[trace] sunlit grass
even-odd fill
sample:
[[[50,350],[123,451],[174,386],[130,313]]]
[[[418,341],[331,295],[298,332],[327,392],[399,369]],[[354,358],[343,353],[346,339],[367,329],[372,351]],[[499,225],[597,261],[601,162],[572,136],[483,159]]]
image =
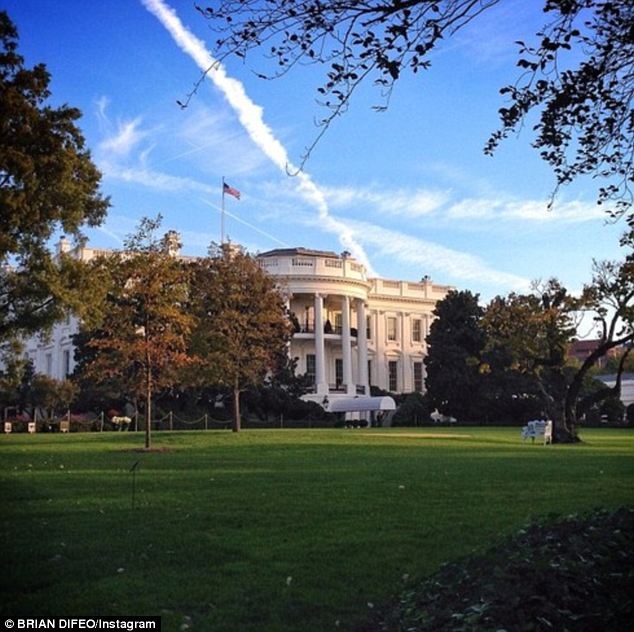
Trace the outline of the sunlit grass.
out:
[[[634,433],[626,430],[585,430],[580,446],[544,446],[522,442],[517,428],[428,428],[417,430],[249,430],[237,435],[223,431],[163,433],[155,436],[155,445],[165,452],[140,453],[141,435],[120,433],[0,436],[3,542],[2,615],[162,614],[165,630],[178,630],[183,622],[198,630],[298,630],[353,629],[371,607],[387,602],[402,586],[404,579],[433,573],[441,563],[485,548],[535,516],[555,512],[564,514],[633,503]]]

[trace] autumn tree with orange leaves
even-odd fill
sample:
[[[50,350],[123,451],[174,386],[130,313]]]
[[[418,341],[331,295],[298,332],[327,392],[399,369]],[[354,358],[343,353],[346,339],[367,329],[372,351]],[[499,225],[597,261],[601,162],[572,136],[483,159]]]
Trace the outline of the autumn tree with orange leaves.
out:
[[[188,272],[186,266],[170,252],[167,237],[158,239],[155,234],[160,225],[160,216],[155,220],[143,219],[137,233],[127,239],[123,251],[103,259],[100,265],[107,270],[110,284],[101,324],[91,332],[86,344],[87,358],[82,367],[84,375],[98,382],[117,381],[128,393],[145,402],[145,449],[151,448],[152,401],[156,392],[174,385],[179,381],[179,370],[193,361],[187,353],[187,338],[195,320],[183,308],[188,292]]]

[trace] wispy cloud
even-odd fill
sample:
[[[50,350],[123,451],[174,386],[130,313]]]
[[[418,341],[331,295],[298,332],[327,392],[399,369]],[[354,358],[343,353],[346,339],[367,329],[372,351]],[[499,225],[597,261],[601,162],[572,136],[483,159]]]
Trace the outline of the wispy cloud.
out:
[[[332,207],[345,211],[350,211],[362,208],[365,213],[372,213],[385,217],[386,215],[406,219],[417,219],[433,216],[435,221],[441,220],[447,224],[458,219],[462,224],[465,219],[476,219],[480,221],[498,222],[502,221],[509,224],[516,222],[539,223],[575,223],[598,220],[604,217],[603,211],[594,203],[577,200],[558,200],[552,211],[547,210],[547,199],[519,199],[508,194],[488,191],[472,196],[460,198],[457,192],[449,189],[415,188],[410,189],[404,188],[392,189],[375,185],[354,187],[350,186],[324,188],[325,194]]]
[[[127,166],[106,162],[98,164],[106,176],[115,179],[126,182],[140,185],[161,191],[170,192],[200,192],[208,194],[213,193],[216,189],[205,183],[191,178],[176,176],[168,174],[141,166]]]
[[[122,247],[124,244],[123,240],[119,234],[103,225],[95,228],[95,230],[102,233],[111,239],[116,242],[119,247]]]
[[[491,267],[481,258],[471,254],[452,249],[396,231],[365,222],[355,222],[353,225],[357,235],[364,245],[371,248],[379,256],[396,260],[410,267],[419,267],[421,277],[430,272],[464,282],[476,280],[494,287],[525,291],[530,288],[530,280],[515,274],[497,270]]]
[[[512,67],[517,55],[518,48],[513,42],[525,37],[527,33],[534,33],[542,24],[543,14],[532,3],[525,0],[507,0],[502,3],[492,2],[490,7],[486,10],[475,20],[459,31],[453,39],[450,46],[454,49],[462,50],[472,64],[476,63],[486,65],[490,67],[500,65]],[[441,51],[445,50],[444,46]]]
[[[109,105],[110,101],[108,97],[103,95],[95,101],[95,109],[98,120],[102,130],[110,125],[109,119],[107,115],[107,109]]]
[[[187,112],[179,112],[182,122],[176,131],[177,138],[184,143],[185,149],[161,163],[187,158],[196,161],[196,166],[211,174],[224,174],[233,177],[256,172],[268,163],[267,157],[250,140],[242,128],[236,125],[235,118],[225,109],[212,110],[198,101],[188,107]]]
[[[149,135],[149,130],[141,129],[141,116],[130,120],[120,120],[113,123],[107,111],[110,105],[110,99],[104,95],[95,101],[97,119],[104,137],[98,145],[98,151],[101,155],[125,158]]]
[[[117,128],[114,133],[103,140],[100,144],[100,149],[106,152],[110,152],[120,156],[126,156],[147,136],[148,132],[140,129],[141,118],[137,118],[129,121],[121,121],[117,124]]]
[[[378,212],[414,218],[428,215],[433,213],[450,201],[450,191],[423,189],[408,190],[404,189],[392,189],[372,187],[349,187],[327,188],[325,190],[328,201],[334,208],[347,208],[359,206],[363,206],[374,209]]]
[[[269,126],[264,122],[263,109],[249,98],[241,82],[228,76],[224,67],[212,57],[202,41],[184,27],[174,10],[161,0],[142,0],[145,7],[153,13],[170,34],[178,46],[195,61],[198,66],[221,92],[236,114],[241,124],[251,139],[278,169],[285,173],[289,170],[294,173],[298,169],[293,165],[283,144],[277,139]],[[370,262],[363,248],[345,223],[333,217],[330,213],[324,193],[307,173],[300,171],[296,177],[296,187],[306,201],[316,209],[319,215],[321,228],[337,235],[342,245],[349,250],[362,262],[371,269]]]
[[[447,211],[448,217],[459,219],[476,218],[482,220],[497,220],[533,222],[550,222],[571,223],[591,221],[603,218],[605,213],[595,204],[576,200],[568,201],[559,201],[551,211],[548,210],[546,200],[520,200],[502,196],[500,197],[466,198],[450,206]]]
[[[161,130],[157,127],[152,128],[142,127],[142,116],[127,120],[120,120],[115,126],[107,112],[111,100],[104,96],[96,101],[96,114],[105,137],[97,144],[96,161],[105,178],[136,184],[158,191],[169,192],[200,192],[209,193],[213,190],[209,185],[193,178],[174,175],[162,171],[151,165],[150,157],[157,145]]]

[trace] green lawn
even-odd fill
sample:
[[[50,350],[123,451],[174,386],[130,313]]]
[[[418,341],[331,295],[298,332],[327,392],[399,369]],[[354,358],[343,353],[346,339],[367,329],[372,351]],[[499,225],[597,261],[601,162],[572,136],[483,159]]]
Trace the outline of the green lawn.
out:
[[[634,504],[634,431],[602,429],[583,431],[584,444],[545,447],[521,442],[518,428],[397,429],[391,430],[248,430],[236,435],[225,431],[157,433],[154,442],[164,452],[138,453],[143,436],[133,433],[0,436],[0,495],[3,527],[1,616],[93,616],[99,614],[162,614],[164,630],[179,630],[184,623],[196,630],[231,631],[296,631],[353,630],[373,607],[387,603],[403,586],[403,581],[435,572],[443,562],[486,548],[532,518],[553,512],[564,514]],[[137,462],[135,507],[130,469]]]

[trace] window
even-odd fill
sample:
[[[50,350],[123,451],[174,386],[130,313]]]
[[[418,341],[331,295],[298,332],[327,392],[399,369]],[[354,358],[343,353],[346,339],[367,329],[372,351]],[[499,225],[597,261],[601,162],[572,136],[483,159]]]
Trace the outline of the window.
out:
[[[315,322],[314,317],[314,307],[310,306],[305,307],[304,317],[302,325],[302,332],[307,333],[314,333]]]
[[[367,315],[366,320],[366,338],[367,340],[371,340],[371,317]]]
[[[337,311],[334,315],[334,333],[340,335],[342,334],[343,327],[342,326],[342,313]]]
[[[413,362],[414,384],[414,391],[419,392],[423,392],[423,362]]]
[[[343,361],[340,357],[335,360],[335,380],[337,390],[343,383]]]
[[[388,361],[388,379],[389,381],[388,390],[395,393],[398,389],[398,361]]]
[[[422,342],[422,323],[421,319],[412,319],[412,342]]]
[[[368,373],[368,385],[372,385],[372,361],[370,360],[368,360],[368,365],[367,369]]]
[[[51,353],[47,353],[45,356],[46,370],[46,374],[50,377],[52,377],[53,373],[53,358]]]
[[[387,317],[387,337],[388,341],[397,341],[397,321],[396,317]]]
[[[63,371],[64,377],[65,377],[69,376],[71,372],[70,369],[70,351],[68,350],[64,350],[63,353]]]
[[[316,358],[314,354],[306,354],[306,374],[311,380],[314,384],[316,377]]]

